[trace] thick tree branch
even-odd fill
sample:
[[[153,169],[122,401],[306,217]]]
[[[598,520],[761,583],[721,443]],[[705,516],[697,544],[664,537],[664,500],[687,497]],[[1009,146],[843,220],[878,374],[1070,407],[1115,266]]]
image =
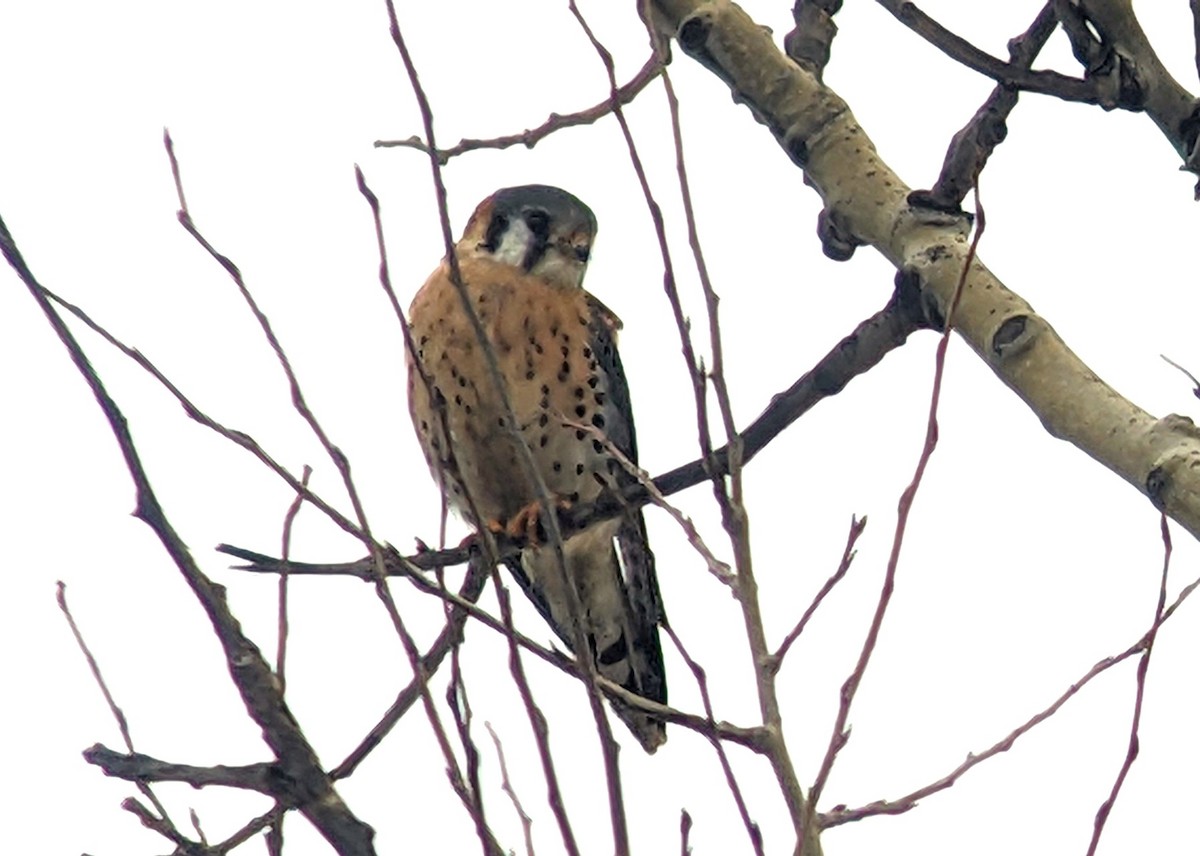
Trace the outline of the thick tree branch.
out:
[[[1019,90],[999,83],[967,125],[954,135],[948,150],[939,176],[931,191],[915,191],[911,200],[945,211],[957,211],[995,149],[1007,136],[1007,118],[1018,102]],[[1010,41],[1009,48],[1011,63],[1028,70],[1057,25],[1052,1],[1047,3],[1026,32]]]
[[[792,13],[795,26],[784,38],[785,51],[790,58],[816,75],[820,79],[830,58],[832,42],[838,30],[832,18],[841,8],[843,0],[796,0]]]
[[[718,75],[769,129],[853,238],[876,249],[919,287],[927,314],[943,316],[966,256],[968,225],[965,218],[912,208],[907,201],[910,189],[882,160],[843,100],[814,76],[789,60],[773,43],[769,34],[734,3],[697,0],[659,0],[654,6],[656,24],[694,58]],[[1190,419],[1173,415],[1157,420],[1104,383],[1066,345],[1049,324],[978,261],[972,265],[955,318],[955,328],[985,362],[1037,414],[1051,435],[1072,443],[1131,484],[1195,536],[1200,536],[1200,453],[1200,433]]]
[[[1172,77],[1151,45],[1134,12],[1131,0],[1076,0],[1072,5],[1082,14],[1100,36],[1104,47],[1110,55],[1109,65],[1115,67],[1113,74],[1123,78],[1120,82],[1124,88],[1135,92],[1139,108],[1146,112],[1182,159],[1184,169],[1200,175],[1200,151],[1197,144],[1200,131],[1200,103]]]

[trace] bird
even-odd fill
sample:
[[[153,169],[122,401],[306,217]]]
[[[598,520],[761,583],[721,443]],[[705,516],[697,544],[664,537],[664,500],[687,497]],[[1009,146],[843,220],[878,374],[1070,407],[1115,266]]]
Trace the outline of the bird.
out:
[[[408,396],[414,427],[431,472],[450,505],[469,521],[525,539],[519,557],[506,563],[514,579],[572,654],[590,657],[598,674],[647,699],[665,704],[668,695],[658,629],[666,620],[642,511],[626,506],[617,517],[596,522],[564,537],[562,565],[537,528],[539,494],[517,442],[524,442],[550,498],[560,508],[614,497],[636,478],[611,450],[638,461],[630,393],[616,344],[621,319],[581,286],[598,226],[592,210],[569,192],[546,184],[502,188],[479,203],[454,248],[460,282],[494,357],[516,425],[512,424],[481,340],[467,313],[447,255],[416,294],[409,309]],[[612,707],[649,754],[666,741],[665,721],[611,697]],[[563,572],[577,593],[586,652],[576,650],[576,629]]]

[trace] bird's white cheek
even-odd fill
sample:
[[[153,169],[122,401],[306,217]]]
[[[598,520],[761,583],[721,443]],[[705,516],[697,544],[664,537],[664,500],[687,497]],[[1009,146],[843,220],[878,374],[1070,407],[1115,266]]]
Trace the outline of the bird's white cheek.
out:
[[[513,266],[519,266],[523,264],[534,236],[523,221],[519,220],[513,222],[503,234],[499,245],[492,255],[496,261]]]

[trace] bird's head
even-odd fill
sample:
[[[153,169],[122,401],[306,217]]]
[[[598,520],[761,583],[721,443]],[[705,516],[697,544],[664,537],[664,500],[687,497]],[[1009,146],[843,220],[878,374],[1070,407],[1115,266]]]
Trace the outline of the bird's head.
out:
[[[575,196],[559,188],[543,185],[523,185],[499,190],[478,205],[457,246],[458,253],[487,257],[562,286],[577,287],[581,285],[597,227],[593,212]]]

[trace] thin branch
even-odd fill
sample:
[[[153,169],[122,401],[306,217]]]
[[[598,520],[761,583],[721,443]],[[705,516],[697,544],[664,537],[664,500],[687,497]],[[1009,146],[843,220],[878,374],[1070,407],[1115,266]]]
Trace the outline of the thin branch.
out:
[[[836,570],[826,581],[816,595],[795,626],[786,636],[772,656],[772,668],[777,671],[790,648],[799,637],[816,611],[827,596],[848,571],[856,555],[855,546],[867,523],[867,516],[862,518],[852,517],[851,523],[842,557]]]
[[[155,782],[183,782],[196,788],[216,786],[255,791],[275,798],[287,805],[294,805],[296,796],[287,782],[283,781],[278,764],[262,763],[237,766],[199,766],[166,762],[140,753],[118,753],[100,744],[96,744],[83,752],[85,760],[100,767],[107,775],[132,781]]]
[[[744,796],[733,771],[722,741],[714,730],[703,735],[708,738],[716,753],[720,765],[736,807],[755,853],[759,856],[763,856],[763,843],[761,830],[758,825],[751,817]],[[707,682],[706,671],[690,655],[673,629],[668,625],[664,629],[693,674],[698,686],[708,723],[713,727],[716,723]]]
[[[263,738],[277,758],[288,779],[306,799],[300,809],[326,839],[343,854],[373,854],[373,830],[353,815],[322,771],[316,755],[280,695],[277,680],[256,646],[244,635],[224,600],[224,591],[201,572],[187,548],[169,522],[151,486],[124,417],[60,315],[56,312],[22,257],[6,225],[0,219],[0,250],[25,284],[69,354],[105,416],[124,459],[136,492],[136,516],[151,528],[204,609],[220,643],[233,680],[251,716],[262,731]]]
[[[1160,515],[1160,529],[1164,549],[1163,564],[1153,625],[1144,638],[1145,644],[1137,667],[1135,700],[1126,755],[1108,797],[1097,810],[1093,833],[1086,856],[1094,856],[1108,818],[1130,770],[1139,753],[1139,730],[1144,700],[1147,671],[1159,627],[1163,619],[1172,546],[1167,517]]]
[[[966,773],[991,758],[1010,749],[1024,735],[1053,716],[1095,678],[1122,662],[1143,652],[1149,639],[1200,586],[1200,576],[1183,589],[1154,625],[1123,651],[1099,661],[1055,699],[1051,704],[981,753],[969,753],[966,759],[948,774],[933,782],[894,800],[879,800],[853,809],[841,808],[820,815],[822,828],[828,828],[878,815],[902,814],[914,808],[922,799],[952,786]]]
[[[122,709],[116,702],[104,678],[97,662],[74,619],[66,600],[66,584],[59,580],[56,584],[56,601],[68,624],[75,640],[88,665],[89,669],[109,708],[116,722],[124,744],[129,754],[135,751],[127,719]],[[154,807],[162,824],[174,830],[175,826],[164,806],[150,788],[144,782],[138,781],[138,788]]]
[[[691,518],[669,502],[657,488],[648,472],[642,469],[614,444],[604,431],[589,423],[585,423],[567,417],[561,413],[552,413],[553,417],[563,425],[584,433],[603,446],[607,454],[611,457],[647,492],[651,504],[665,511],[683,531],[689,543],[700,556],[713,577],[736,593],[738,589],[738,579],[727,563],[717,558],[707,545]]]
[[[271,850],[273,839],[281,838],[281,832],[273,834],[272,830],[280,830],[282,822],[287,810],[284,806],[277,805],[270,810],[246,823],[243,827],[223,841],[211,848],[214,854],[225,854],[237,848],[261,832],[266,831],[268,849],[271,856],[278,856]]]
[[[484,356],[493,390],[499,399],[509,435],[515,445],[523,472],[534,488],[535,497],[542,509],[541,516],[567,598],[579,657],[574,661],[585,683],[585,688],[602,746],[609,788],[619,787],[619,770],[615,765],[615,743],[598,695],[594,665],[586,655],[588,649],[580,618],[583,613],[576,588],[567,576],[563,546],[563,536],[553,509],[554,503],[533,459],[532,454],[520,431],[495,353],[471,301],[461,274],[449,220],[445,186],[439,161],[433,153],[437,150],[431,107],[399,25],[393,0],[386,0],[391,37],[399,53],[421,113],[425,141],[430,155],[430,165],[450,279],[460,298],[460,304]],[[547,783],[550,807],[557,820],[564,845],[570,856],[577,856],[578,850],[562,801],[549,745],[545,720],[535,704],[521,662],[506,591],[499,581],[498,574],[492,574],[510,647],[510,669],[528,714]],[[474,514],[492,569],[497,565],[494,547],[479,516]],[[420,360],[408,341],[410,359]]]
[[[597,676],[597,684],[604,693],[627,705],[641,709],[654,716],[704,734],[712,733],[720,739],[732,741],[761,753],[764,731],[761,727],[747,728],[723,722],[710,724],[705,719],[647,699],[601,676]],[[409,580],[421,591],[444,599],[491,630],[509,638],[513,644],[533,654],[573,678],[582,680],[572,660],[560,653],[540,645],[507,625],[503,619],[497,619],[474,603],[444,590],[423,577],[410,575]],[[218,550],[250,562],[236,569],[256,573],[279,573],[280,559],[229,545],[221,545]],[[329,565],[298,565],[292,562],[291,573],[323,574]],[[339,573],[363,565],[362,561],[348,565],[333,566]],[[336,779],[348,774],[339,767],[331,775]],[[402,573],[394,570],[396,560],[392,556],[388,562],[394,573]]]
[[[967,125],[955,134],[947,151],[939,177],[930,191],[915,191],[910,196],[911,201],[945,211],[957,211],[995,149],[1007,136],[1007,119],[1018,102],[1019,91],[999,83]],[[1018,68],[1029,69],[1058,24],[1054,9],[1054,0],[1049,0],[1027,30],[1009,42],[1010,61]]]
[[[482,790],[479,777],[479,751],[471,733],[473,714],[457,657],[459,646],[456,641],[451,650],[451,677],[446,690],[446,698],[464,754],[467,777],[466,784],[462,797],[465,801],[470,801],[477,835],[483,849],[484,856],[501,853],[499,846],[487,825]],[[439,572],[438,585],[445,590],[444,580]],[[451,785],[457,785],[455,778],[451,777]],[[450,606],[445,604],[448,618]]]
[[[177,852],[191,854],[198,856],[207,856],[209,851],[197,843],[189,840],[184,836],[171,824],[158,817],[145,806],[133,798],[127,798],[121,802],[121,808],[137,817],[144,827],[161,835],[176,845]]]
[[[441,166],[453,158],[471,151],[484,150],[502,150],[519,144],[532,149],[536,144],[552,134],[565,128],[592,124],[613,112],[613,96],[609,95],[601,102],[587,109],[565,114],[552,113],[542,125],[524,132],[487,139],[464,139],[455,145],[445,149],[431,149],[425,141],[416,136],[403,140],[381,140],[375,142],[375,146],[383,148],[392,147],[412,148],[434,157]],[[630,81],[617,89],[617,103],[623,105],[631,103],[663,70],[663,60],[656,55],[650,58]]]
[[[1190,380],[1193,385],[1193,395],[1200,399],[1200,381],[1192,373],[1182,366],[1164,355],[1159,356],[1170,365],[1178,370],[1182,373]]]
[[[876,609],[853,671],[842,686],[840,703],[833,731],[816,779],[810,790],[810,805],[815,806],[823,791],[837,756],[850,737],[847,724],[852,704],[874,650],[893,593],[900,554],[911,509],[926,469],[938,442],[938,424],[937,419],[946,355],[954,314],[966,283],[968,272],[976,255],[978,244],[986,227],[984,212],[979,200],[978,181],[976,176],[975,205],[976,228],[960,273],[959,280],[946,314],[945,328],[936,350],[933,383],[928,413],[926,436],[912,480],[901,495],[892,546]]]
[[[1001,60],[976,47],[947,29],[919,9],[915,4],[906,0],[876,0],[879,4],[904,24],[955,61],[1008,87],[1052,96],[1068,101],[1092,104],[1105,104],[1106,95],[1095,81],[1077,79],[1053,71],[1024,69],[1018,64]]]
[[[373,538],[365,510],[352,477],[349,460],[332,441],[307,403],[300,387],[298,378],[282,345],[274,333],[270,322],[245,284],[239,269],[229,258],[218,252],[194,224],[183,194],[180,168],[169,133],[164,133],[164,140],[179,198],[180,207],[177,217],[185,229],[227,272],[256,320],[284,373],[289,385],[293,407],[306,423],[338,471],[353,507],[360,532],[360,538],[369,550],[377,572],[373,580],[377,597],[384,608],[403,647],[415,676],[421,678],[420,687],[423,706],[447,764],[450,775],[461,782],[461,772],[427,686],[428,676],[421,673],[421,657],[416,645],[402,618],[387,586],[382,547]],[[464,804],[469,813],[473,808],[469,800]]]
[[[331,779],[336,780],[350,776],[420,697],[422,679],[419,675],[432,675],[437,671],[445,657],[462,637],[468,611],[461,604],[474,604],[482,592],[490,573],[485,563],[477,557],[469,565],[466,576],[456,596],[456,602],[446,598],[450,613],[442,630],[420,659],[420,670],[401,691],[381,719],[346,758],[330,772]]]
[[[511,781],[502,744],[499,737],[490,723],[485,722],[485,726],[493,742],[497,755],[498,763],[501,774],[502,790],[509,798],[521,822],[525,845],[526,856],[535,856],[532,835],[532,819],[524,809],[520,799]]]
[[[277,647],[275,670],[281,685],[281,694],[286,694],[286,656],[289,631],[288,610],[288,589],[289,575],[285,566],[290,558],[291,536],[293,523],[304,501],[303,492],[298,492],[285,515],[281,539],[281,558],[285,565],[279,576],[278,586]],[[301,485],[307,489],[312,472],[312,468],[304,464],[301,477]]]
[[[183,408],[188,417],[249,452],[284,481],[291,489],[324,513],[336,525],[357,538],[362,538],[356,525],[329,504],[323,498],[307,489],[299,478],[282,466],[247,433],[221,424],[202,411],[141,352],[118,339],[81,308],[39,284],[38,290],[49,299],[69,312],[148,373],[174,397]]]

